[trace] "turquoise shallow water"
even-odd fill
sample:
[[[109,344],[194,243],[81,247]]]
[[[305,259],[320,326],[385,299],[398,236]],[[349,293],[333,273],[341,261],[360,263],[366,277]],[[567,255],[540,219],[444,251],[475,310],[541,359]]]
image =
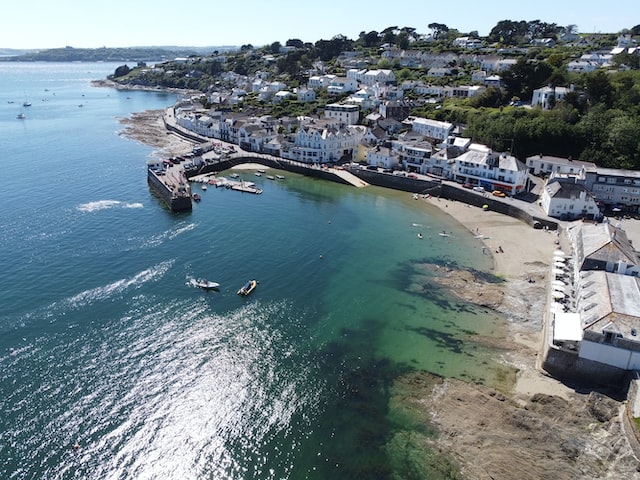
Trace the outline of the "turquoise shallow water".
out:
[[[88,81],[110,74],[117,65],[99,64],[0,64],[0,122],[6,202],[2,210],[0,302],[0,478],[393,478],[402,462],[386,447],[393,433],[414,427],[389,418],[390,389],[398,375],[416,370],[491,382],[499,368],[490,351],[472,341],[475,335],[493,335],[503,322],[491,313],[457,301],[430,282],[430,273],[419,264],[458,265],[486,270],[489,266],[472,236],[441,213],[403,193],[375,188],[357,189],[285,173],[287,180],[276,182],[242,173],[265,190],[260,197],[211,187],[190,214],[170,215],[148,191],[145,168],[152,149],[120,137],[117,117],[174,103],[172,95],[93,88]],[[205,292],[191,287],[190,281],[201,276],[221,283],[220,292]],[[239,298],[235,292],[251,277],[261,281],[251,298]],[[444,239],[437,234],[444,229],[452,234]],[[27,119],[14,118],[23,109]],[[33,106],[20,107],[26,97]]]

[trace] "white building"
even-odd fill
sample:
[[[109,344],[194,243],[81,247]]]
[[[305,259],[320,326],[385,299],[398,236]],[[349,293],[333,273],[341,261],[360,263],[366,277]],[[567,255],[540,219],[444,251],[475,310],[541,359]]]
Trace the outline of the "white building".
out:
[[[350,104],[329,104],[325,106],[325,118],[338,120],[340,123],[348,125],[355,125],[359,123],[359,116],[360,110],[358,105]]]
[[[316,94],[314,90],[306,88],[302,87],[304,88],[299,88],[296,90],[297,100],[300,102],[308,102],[315,101],[316,97]]]
[[[599,167],[594,167],[587,170],[585,174],[585,185],[594,195],[598,201],[612,209],[612,213],[622,212],[621,211],[634,213],[640,211],[640,172],[633,170],[612,169]]]
[[[552,173],[566,175],[584,179],[587,170],[597,167],[594,163],[559,157],[549,156],[540,154],[532,156],[526,158],[526,163],[529,173],[536,175],[551,175]]]
[[[458,182],[482,186],[488,191],[499,190],[509,195],[513,195],[525,191],[527,184],[527,175],[526,166],[514,157],[505,153],[497,154],[484,145],[472,144],[468,151],[456,158],[453,170],[454,180]]]
[[[378,84],[382,85],[389,84],[394,84],[396,80],[394,72],[392,70],[384,69],[378,69],[374,70],[370,70],[365,73],[361,81],[365,85],[371,86]]]
[[[546,215],[563,220],[573,220],[578,218],[582,218],[591,220],[600,218],[600,214],[598,206],[592,194],[581,184],[575,183],[575,181],[560,181],[555,179],[547,182],[540,198],[542,209]]]
[[[341,94],[355,92],[358,90],[358,83],[356,80],[344,77],[335,77],[329,84],[327,87],[327,92],[335,94]]]
[[[615,367],[622,370],[640,370],[640,279],[634,276],[622,275],[600,271],[586,271],[581,273],[577,288],[577,309],[580,314],[581,325],[583,329],[583,337],[579,344],[578,358],[584,359]]]
[[[547,110],[553,108],[557,102],[562,100],[566,97],[567,93],[571,92],[574,90],[573,86],[567,87],[559,87],[548,86],[534,90],[532,98],[531,105],[533,107],[540,105],[542,109]]]
[[[411,128],[419,134],[437,140],[445,140],[450,136],[454,128],[454,125],[448,122],[443,122],[420,117],[408,117],[405,122],[411,126]]]
[[[373,166],[379,167],[387,169],[393,169],[399,165],[399,161],[397,153],[392,150],[392,149],[384,147],[379,147],[368,151],[367,156],[367,164]]]
[[[358,125],[351,125],[344,127],[329,125],[324,126],[310,123],[302,125],[286,143],[282,145],[280,154],[282,158],[308,163],[330,163],[335,162],[346,156],[351,156],[357,149],[359,144],[366,132],[366,127]]]

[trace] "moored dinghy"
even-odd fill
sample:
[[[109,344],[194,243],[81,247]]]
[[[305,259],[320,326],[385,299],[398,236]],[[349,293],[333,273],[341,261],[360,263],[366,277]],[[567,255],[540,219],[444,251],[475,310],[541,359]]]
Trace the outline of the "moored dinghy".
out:
[[[244,286],[239,289],[237,293],[238,295],[247,296],[251,294],[256,287],[258,283],[254,278],[253,280],[249,280]]]

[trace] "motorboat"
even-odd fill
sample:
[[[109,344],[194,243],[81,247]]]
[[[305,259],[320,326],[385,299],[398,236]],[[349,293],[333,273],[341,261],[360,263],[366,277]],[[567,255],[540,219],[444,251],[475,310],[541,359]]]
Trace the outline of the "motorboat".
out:
[[[286,178],[282,175],[276,175],[276,178],[282,180],[283,180]]]
[[[197,193],[193,193],[192,197],[195,202],[197,202],[201,201],[201,196]]]
[[[258,283],[254,278],[253,280],[249,280],[244,286],[239,289],[237,293],[238,295],[247,296],[251,294],[256,287]]]
[[[18,114],[16,118],[19,119],[25,119],[26,117],[26,115],[22,112]]]
[[[199,288],[206,290],[215,290],[219,289],[220,284],[218,283],[202,279],[199,279],[194,281],[194,285]]]

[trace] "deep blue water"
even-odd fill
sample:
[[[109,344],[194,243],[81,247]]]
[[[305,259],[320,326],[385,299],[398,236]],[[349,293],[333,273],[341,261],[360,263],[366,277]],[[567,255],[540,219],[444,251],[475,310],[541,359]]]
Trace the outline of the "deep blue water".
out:
[[[489,266],[474,238],[440,212],[402,193],[376,188],[357,189],[285,173],[286,180],[278,182],[241,173],[265,189],[259,197],[210,187],[190,214],[171,215],[150,193],[146,181],[146,160],[156,153],[150,148],[120,136],[118,119],[137,111],[162,108],[175,102],[174,95],[91,87],[90,82],[113,72],[117,64],[0,63],[0,144],[4,198],[0,222],[0,478],[189,478],[244,479],[409,478],[407,471],[424,478],[432,473],[390,447],[399,432],[412,431],[414,424],[395,420],[389,405],[394,379],[415,370],[490,382],[500,368],[487,350],[472,341],[474,334],[491,335],[500,328],[503,319],[455,300],[432,284],[423,263],[453,264],[488,270]],[[205,292],[191,287],[190,281],[201,276],[221,283],[220,292]],[[261,281],[253,295],[244,299],[234,293],[251,277]],[[452,237],[438,236],[444,228]],[[15,119],[22,110],[27,119]]]

